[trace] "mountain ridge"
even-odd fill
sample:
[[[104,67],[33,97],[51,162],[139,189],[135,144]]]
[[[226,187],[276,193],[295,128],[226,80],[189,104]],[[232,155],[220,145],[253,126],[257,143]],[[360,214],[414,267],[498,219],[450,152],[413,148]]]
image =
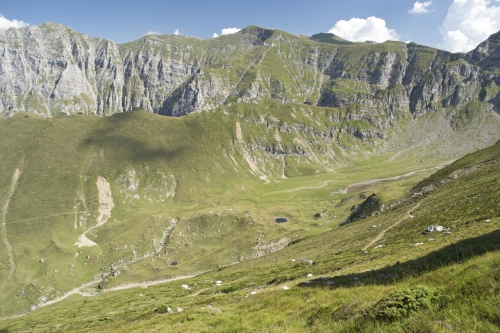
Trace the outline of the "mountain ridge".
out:
[[[424,216],[408,217],[445,202],[450,203],[451,183],[437,189],[443,200],[413,197],[407,200],[427,200],[426,206],[401,208],[401,196],[426,175],[457,158],[497,142],[500,134],[498,36],[494,35],[469,54],[454,54],[411,43],[392,42],[348,45],[320,43],[282,31],[250,26],[235,34],[207,40],[175,35],[149,35],[121,46],[105,39],[86,36],[56,23],[0,32],[0,150],[0,199],[1,203],[0,282],[0,315],[21,314],[76,290],[92,293],[139,281],[156,280],[208,270],[215,274],[222,268],[255,264],[250,260],[276,250],[305,252],[286,245],[306,243],[312,256],[316,250],[314,237],[327,231],[344,233],[330,257],[351,250],[338,264],[345,265],[354,256],[364,263],[362,250],[376,227],[397,231],[402,218],[413,221],[412,250],[427,222]],[[287,257],[280,265],[289,271],[263,275],[271,284],[289,280],[297,274]],[[470,220],[479,216],[467,191],[467,183],[460,183],[468,205],[464,211]],[[497,170],[498,164],[483,166],[480,190],[495,176],[486,170]],[[370,197],[376,191],[377,204],[369,209],[357,209]],[[339,227],[354,211],[360,213],[358,221]],[[322,258],[325,269],[320,274],[332,269],[328,258]],[[487,193],[488,205],[494,200],[495,193]],[[304,257],[299,268],[313,261]],[[494,225],[480,225],[484,233]],[[275,224],[278,217],[288,220],[283,224]],[[486,210],[479,218],[492,218]],[[364,217],[377,221],[368,226]],[[352,236],[353,227],[362,237]],[[498,146],[488,149],[496,155]],[[350,239],[359,245],[355,250]]]
[[[59,24],[45,23],[40,25],[8,30],[1,33],[0,116],[11,116],[15,112],[30,111],[46,117],[76,113],[104,115],[132,110],[137,107],[165,115],[180,115],[212,109],[237,100],[254,103],[265,97],[273,99],[281,103],[296,102],[332,107],[341,107],[354,103],[360,103],[367,107],[395,108],[397,104],[417,115],[443,107],[456,106],[464,99],[478,97],[480,88],[492,82],[500,86],[497,61],[499,49],[496,33],[468,54],[455,54],[411,43],[389,42],[374,45],[360,44],[351,45],[320,43],[279,30],[250,26],[235,34],[203,40],[192,37],[169,35],[147,35],[137,40],[120,45],[108,40],[90,37]],[[382,92],[397,101],[381,103],[377,97]],[[492,87],[494,98],[498,99],[498,87]],[[498,112],[497,100],[490,99],[493,103],[493,109]],[[465,90],[461,85],[471,86]]]

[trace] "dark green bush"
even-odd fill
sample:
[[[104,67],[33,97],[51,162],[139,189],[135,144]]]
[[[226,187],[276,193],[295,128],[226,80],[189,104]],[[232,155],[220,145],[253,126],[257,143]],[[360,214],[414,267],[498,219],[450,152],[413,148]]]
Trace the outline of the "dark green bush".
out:
[[[155,312],[160,314],[167,313],[168,311],[168,306],[162,305],[159,306],[159,307],[155,309]]]
[[[390,294],[385,298],[379,301],[372,309],[372,315],[379,319],[395,319],[403,317],[420,310],[430,308],[431,304],[439,298],[439,291],[422,285],[417,285],[404,288],[396,291]]]

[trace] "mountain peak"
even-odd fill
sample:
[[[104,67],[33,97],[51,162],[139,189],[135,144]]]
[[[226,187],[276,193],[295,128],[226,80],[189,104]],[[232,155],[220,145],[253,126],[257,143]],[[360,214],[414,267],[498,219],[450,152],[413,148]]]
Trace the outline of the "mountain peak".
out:
[[[497,32],[489,36],[487,40],[494,43],[500,43],[500,31]]]
[[[354,45],[354,43],[344,39],[334,34],[330,33],[319,33],[309,37],[309,39],[317,42],[341,45]]]
[[[479,44],[475,49],[467,53],[465,57],[468,61],[477,63],[481,63],[481,67],[488,66],[493,66],[498,67],[498,60],[500,57],[500,31],[489,36],[488,39]]]

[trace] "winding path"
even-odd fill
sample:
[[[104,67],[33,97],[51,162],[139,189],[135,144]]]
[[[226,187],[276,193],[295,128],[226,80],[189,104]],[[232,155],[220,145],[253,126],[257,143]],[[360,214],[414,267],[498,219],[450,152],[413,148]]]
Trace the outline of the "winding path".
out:
[[[151,286],[170,282],[187,279],[195,277],[201,274],[205,272],[203,272],[195,274],[186,276],[179,276],[174,278],[159,280],[142,282],[134,283],[130,283],[124,284],[111,288],[103,290],[103,292],[109,292],[113,291],[122,290],[138,287],[146,288],[147,287]]]
[[[411,216],[411,212],[418,208],[420,206],[420,202],[418,204],[407,212],[404,217],[397,221],[393,224],[379,233],[378,235],[363,248],[363,251],[365,251],[374,244],[380,240],[384,236],[386,232],[400,224],[403,220],[405,220]]]
[[[356,183],[348,185],[347,187],[340,191],[332,192],[332,194],[339,193],[346,194],[355,190],[362,189],[379,183],[390,182],[404,179],[409,177],[417,173],[435,169],[440,169],[444,166],[449,164],[441,164],[434,167],[410,172],[403,175],[392,177],[363,181]]]
[[[376,179],[369,180],[357,182],[346,186],[345,188],[337,191],[331,192],[331,194],[347,194],[353,191],[371,186],[379,183],[388,182],[405,179],[417,173],[435,169],[439,169],[449,164],[445,163],[433,167],[420,170],[413,171],[409,173],[402,175],[392,177]],[[325,181],[322,185],[314,186],[306,186],[298,187],[286,190],[275,191],[262,194],[263,196],[270,195],[278,193],[285,193],[303,190],[312,190],[322,188],[326,186],[333,182],[341,182],[345,180],[339,179],[332,179]]]
[[[30,311],[34,311],[36,309],[57,303],[67,298],[72,295],[79,294],[85,297],[91,297],[97,295],[97,293],[92,293],[81,291],[103,280],[98,280],[88,283],[84,284],[69,291],[63,295],[59,297],[43,303],[31,307]],[[186,276],[181,276],[173,278],[161,280],[150,281],[134,283],[125,284],[115,287],[108,289],[102,291],[107,292],[113,291],[122,290],[138,287],[145,288],[154,285],[166,283],[195,277],[203,272],[192,275]],[[17,315],[10,317],[0,318],[2,320],[24,316],[22,315]]]

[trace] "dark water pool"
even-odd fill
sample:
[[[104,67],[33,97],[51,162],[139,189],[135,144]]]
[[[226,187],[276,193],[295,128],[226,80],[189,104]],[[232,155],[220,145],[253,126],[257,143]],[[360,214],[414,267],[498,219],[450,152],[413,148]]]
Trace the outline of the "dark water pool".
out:
[[[288,222],[288,219],[283,217],[277,217],[276,219],[275,217],[275,222],[278,223],[283,223]]]

